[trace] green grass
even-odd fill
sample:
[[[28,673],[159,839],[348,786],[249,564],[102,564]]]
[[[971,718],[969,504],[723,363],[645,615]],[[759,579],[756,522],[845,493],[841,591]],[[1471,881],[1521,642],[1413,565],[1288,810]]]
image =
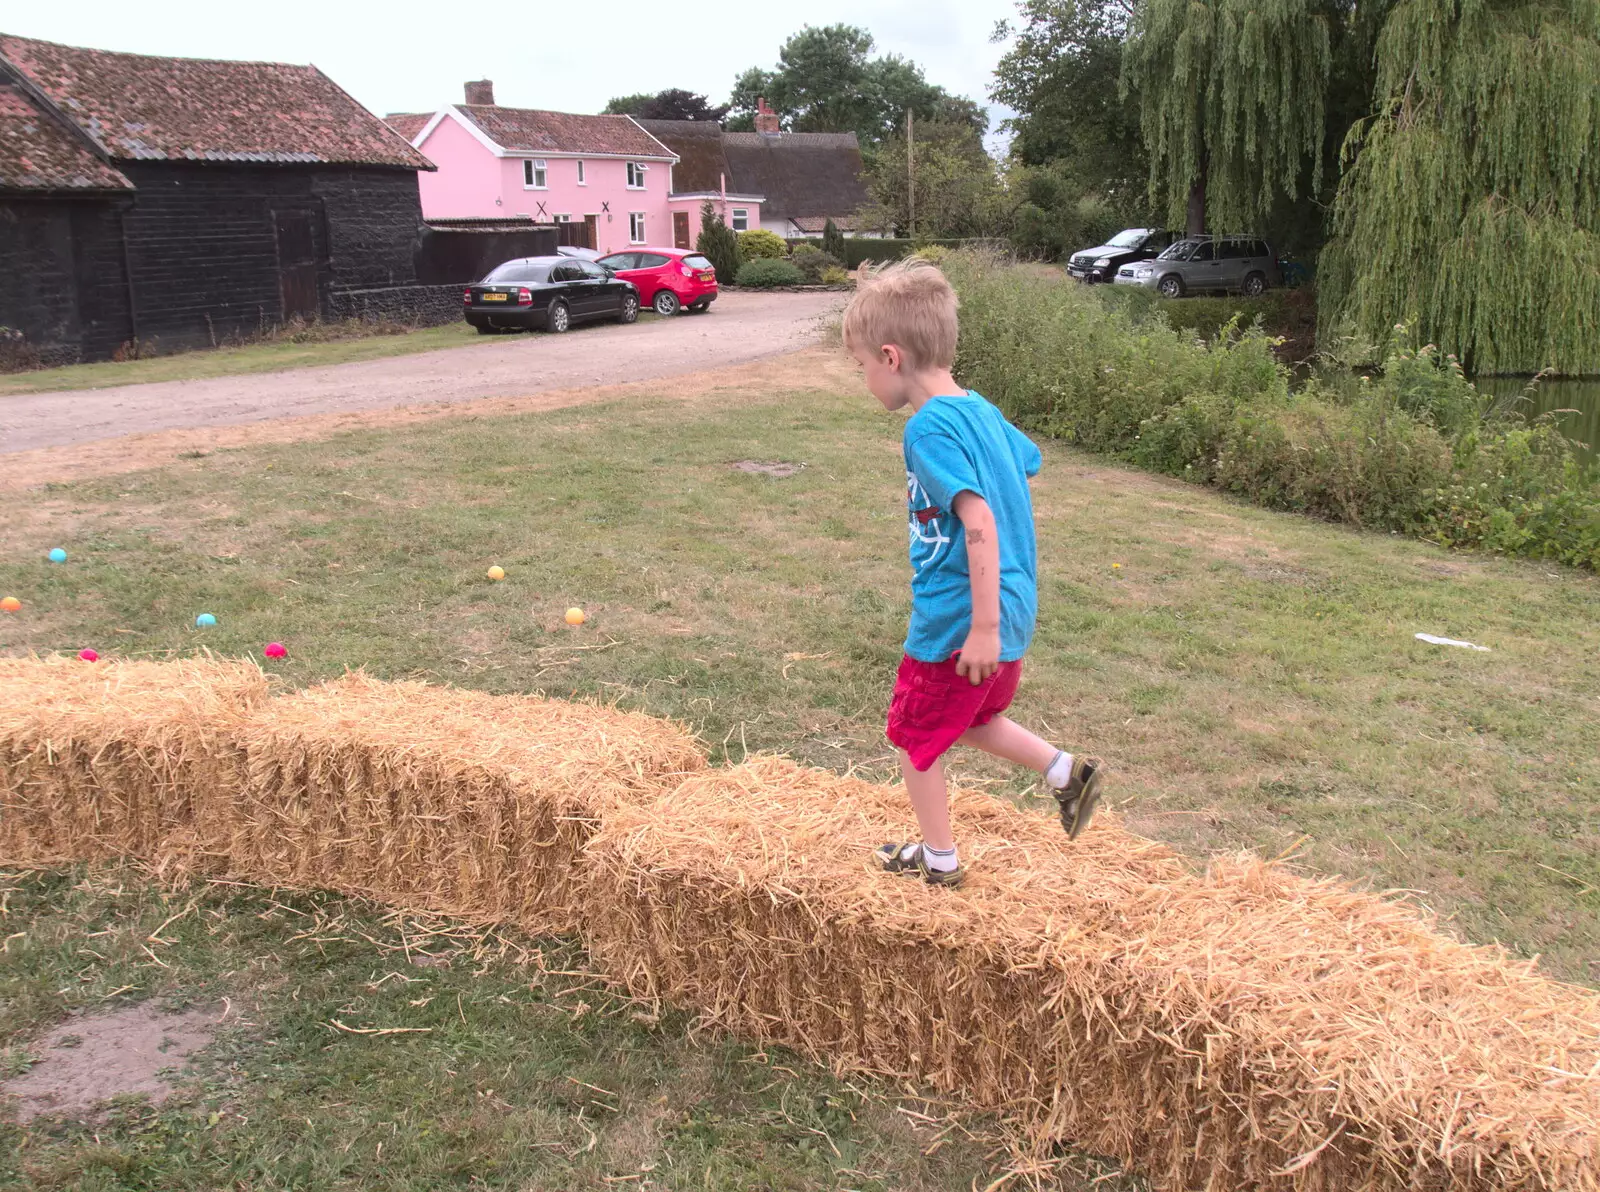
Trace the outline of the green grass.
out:
[[[595,696],[693,723],[718,759],[780,749],[823,767],[893,773],[881,726],[908,608],[898,419],[881,413],[838,362],[818,356],[811,391],[720,387],[695,400],[626,403],[343,435],[327,441],[231,450],[160,471],[53,488],[14,505],[0,534],[0,588],[27,602],[22,614],[0,620],[0,652],[94,647],[108,655],[257,654],[263,641],[286,641],[285,680],[298,685],[354,667],[488,690]],[[1600,579],[1557,568],[1465,555],[1262,510],[1048,442],[1037,487],[1042,617],[1015,714],[1065,746],[1105,756],[1114,776],[1110,796],[1131,827],[1195,853],[1251,847],[1273,856],[1297,845],[1306,865],[1376,887],[1412,888],[1466,938],[1499,941],[1565,979],[1600,983]],[[319,1036],[292,1003],[269,991],[228,1054],[251,1076],[270,1072],[285,1033],[295,1041],[293,1097],[341,1102],[337,1145],[396,1115],[394,1084],[409,1079],[430,1104],[486,1114],[484,1154],[499,1147],[510,1114],[441,1072],[437,1038],[382,1047]],[[919,1176],[892,1173],[913,1152],[867,1123],[851,1146],[882,1147],[874,1161],[803,1155],[798,1138],[765,1136],[772,1098],[838,1088],[799,1068],[740,1115],[705,1144],[721,1165],[711,1187],[967,1187],[987,1169],[970,1150]],[[248,1082],[229,1093],[248,1118],[215,1136],[206,1163],[251,1165],[250,1188],[359,1186],[360,1175],[334,1175],[289,1119],[261,1112]],[[451,1045],[484,1058],[473,1088],[506,1090],[499,1072],[520,1046],[531,1052],[526,1081],[568,1053],[604,1074],[619,1053],[568,1048],[562,1023],[508,1018],[476,994]],[[188,918],[195,971],[233,972],[234,988],[306,989],[311,976],[256,956],[283,956],[247,901]],[[61,952],[15,954],[3,959],[35,1009],[7,1020],[14,1039],[86,996]],[[353,999],[370,1022],[394,1022],[362,990],[391,963],[359,950],[317,986],[321,1009]],[[605,1187],[599,1167],[479,1172],[488,1187]],[[676,1065],[696,1063],[676,1027],[652,1031],[640,1064],[665,1064],[660,1094],[683,1102]],[[1029,800],[1029,777],[982,758],[958,756],[957,780]],[[60,932],[53,895],[31,887],[10,902],[6,931]],[[146,1182],[95,1187],[203,1186],[160,1147]],[[447,1157],[413,1140],[403,1178],[431,1187]],[[67,1163],[77,1142],[31,1130],[22,1153]],[[804,461],[785,481],[730,469],[740,459]],[[707,1094],[736,1106],[735,1060],[718,1061]],[[1488,644],[1483,654],[1419,643],[1419,630]],[[566,1108],[551,1109],[551,1138],[586,1140]],[[590,613],[578,631],[561,622],[574,603]],[[66,567],[42,560],[54,544],[73,553]],[[215,631],[191,628],[200,610],[221,618]],[[508,569],[499,585],[482,575],[492,562]]]
[[[274,342],[185,352],[136,360],[73,365],[0,376],[0,397],[39,392],[252,374],[362,361],[473,344],[503,342],[496,337],[480,336],[464,322],[408,331],[403,334],[385,334],[317,342]]]
[[[217,885],[165,892],[127,871],[0,876],[13,936],[0,958],[0,1038],[20,1040],[72,1010],[99,1011],[147,998],[174,1009],[205,1008],[224,1025],[175,1093],[159,1110],[132,1098],[114,1104],[96,1120],[37,1119],[26,1128],[0,1118],[0,1186],[85,1192],[348,1189],[423,1192],[444,1188],[501,1188],[545,1192],[621,1187],[690,1190],[957,1189],[990,1167],[980,1146],[961,1137],[923,1158],[940,1129],[921,1125],[882,1095],[835,1079],[779,1052],[766,1054],[728,1039],[689,1038],[685,1016],[614,996],[582,972],[583,954],[560,942],[525,940],[387,913],[357,901]],[[0,1075],[15,1073],[36,1057],[22,1041],[0,1050]],[[404,1029],[406,1034],[367,1037],[341,1031],[334,1020],[356,1030]],[[911,1104],[938,1121],[939,1109]]]

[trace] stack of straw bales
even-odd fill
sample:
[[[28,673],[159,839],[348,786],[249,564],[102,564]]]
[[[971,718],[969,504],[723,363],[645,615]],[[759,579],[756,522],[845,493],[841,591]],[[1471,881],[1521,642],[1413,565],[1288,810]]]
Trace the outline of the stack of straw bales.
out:
[[[961,795],[956,809],[971,879],[955,891],[873,873],[867,854],[885,839],[902,838],[909,818],[903,793],[767,759],[691,778],[660,802],[616,808],[589,849],[591,901],[607,910],[585,926],[596,953],[633,991],[695,1005],[731,1029],[794,1047],[841,1068],[932,1083],[1023,1122],[1039,1141],[1068,1140],[1121,1158],[1165,1188],[1210,1190],[1597,1189],[1600,1177],[1600,997],[1549,981],[1498,951],[1448,941],[1408,908],[1251,861],[1220,865],[1200,876],[1163,849],[1108,825],[1069,846],[1054,823],[984,796]]]
[[[1041,1144],[1067,1140],[1120,1158],[1164,1189],[1390,1192],[1442,1189],[1600,1192],[1600,996],[1550,981],[1498,950],[1456,944],[1407,907],[1244,859],[1197,873],[1167,849],[1106,824],[1070,846],[1053,822],[980,794],[956,797],[969,883],[954,891],[875,873],[869,850],[908,830],[904,793],[770,758],[711,772],[689,734],[666,722],[601,707],[374,681],[359,674],[274,700],[255,666],[204,661],[107,665],[52,659],[0,663],[0,862],[40,863],[130,855],[287,886],[342,889],[410,906],[584,934],[595,953],[634,992],[696,1007],[733,1030],[794,1047],[839,1068],[932,1084],[1020,1124]]]
[[[427,909],[516,922],[532,931],[577,929],[574,865],[602,815],[613,805],[652,800],[706,762],[690,734],[667,721],[610,708],[521,696],[496,696],[411,683],[387,683],[356,674],[264,705],[236,730],[247,768],[238,797],[221,800],[204,826],[237,875],[288,886],[336,888]]]
[[[266,700],[267,679],[254,664],[200,659],[171,662],[126,662],[89,665],[74,658],[0,659],[0,857],[10,863],[36,864],[136,854],[157,863],[192,850],[195,803],[230,798],[236,773],[232,731],[243,715]]]

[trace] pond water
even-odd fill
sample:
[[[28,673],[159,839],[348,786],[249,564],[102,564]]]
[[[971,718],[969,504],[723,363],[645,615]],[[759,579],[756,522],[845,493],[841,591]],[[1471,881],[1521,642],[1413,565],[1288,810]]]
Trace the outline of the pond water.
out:
[[[1574,411],[1558,415],[1558,424],[1565,434],[1584,445],[1593,453],[1600,453],[1600,377],[1573,378],[1542,381],[1528,394],[1528,400],[1518,404],[1516,408],[1530,419],[1540,414],[1559,410]],[[1474,381],[1481,391],[1499,397],[1513,398],[1523,393],[1529,385],[1529,378],[1509,377],[1480,377]]]

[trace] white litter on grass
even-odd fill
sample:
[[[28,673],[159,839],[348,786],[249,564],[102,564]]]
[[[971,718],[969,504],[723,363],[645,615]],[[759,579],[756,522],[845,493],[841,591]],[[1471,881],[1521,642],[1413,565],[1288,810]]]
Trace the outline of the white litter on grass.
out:
[[[1483,652],[1489,652],[1490,648],[1465,641],[1440,637],[1420,632],[1414,635],[1416,639],[1433,644],[1466,648]]]

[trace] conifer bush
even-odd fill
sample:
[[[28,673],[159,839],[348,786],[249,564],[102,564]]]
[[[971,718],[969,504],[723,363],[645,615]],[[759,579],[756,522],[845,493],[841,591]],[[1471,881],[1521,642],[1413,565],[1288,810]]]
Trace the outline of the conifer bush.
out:
[[[696,250],[711,261],[720,285],[734,285],[741,263],[738,236],[726,225],[709,200],[703,203],[701,213],[701,228],[696,244]]]

